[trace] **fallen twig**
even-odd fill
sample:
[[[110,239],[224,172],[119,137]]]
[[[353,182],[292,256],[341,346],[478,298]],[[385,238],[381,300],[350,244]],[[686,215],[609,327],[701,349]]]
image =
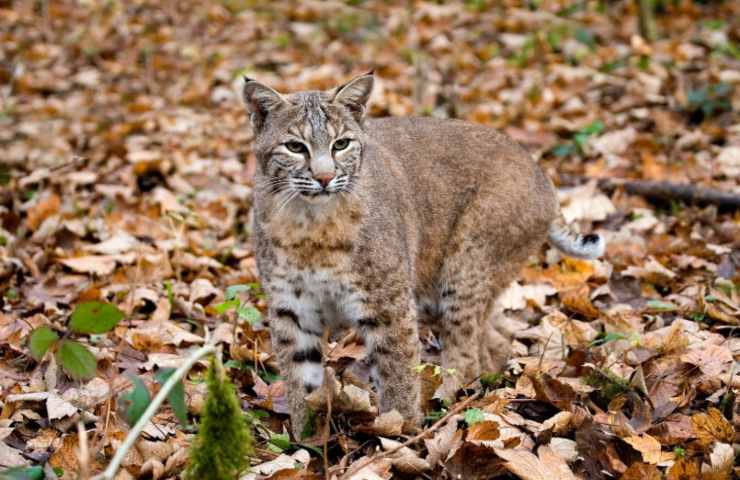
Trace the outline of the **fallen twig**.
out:
[[[446,423],[450,418],[466,408],[474,401],[480,397],[481,392],[476,392],[475,394],[459,404],[438,421],[428,428],[399,445],[395,447],[385,451],[378,452],[364,461],[351,465],[349,469],[339,480],[349,480],[351,476],[373,463],[379,460],[390,456],[403,448],[414,444],[423,439],[434,432]]]
[[[679,200],[691,204],[705,205],[709,204],[728,209],[740,209],[740,194],[707,187],[703,187],[692,184],[676,183],[661,181],[620,179],[616,178],[596,178],[598,187],[602,190],[610,192],[622,187],[627,193],[642,196],[649,200],[656,201],[662,201]],[[560,175],[564,184],[573,185],[585,183],[595,178],[570,175]]]

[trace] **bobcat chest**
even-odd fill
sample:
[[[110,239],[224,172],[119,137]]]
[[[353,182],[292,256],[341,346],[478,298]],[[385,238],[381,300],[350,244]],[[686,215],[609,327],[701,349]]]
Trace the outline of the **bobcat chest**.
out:
[[[359,227],[358,219],[351,214],[355,209],[347,205],[347,210],[328,217],[313,217],[309,209],[292,213],[290,219],[274,218],[267,230],[275,256],[275,264],[270,278],[273,304],[282,304],[296,311],[301,320],[301,325],[315,331],[340,323],[351,322],[361,314],[361,301],[364,297],[353,285],[357,284],[352,266],[355,241]]]
[[[286,258],[282,268],[277,268],[270,284],[274,304],[295,311],[300,320],[300,324],[302,328],[318,333],[326,327],[335,327],[351,323],[361,315],[363,294],[353,287],[353,274],[342,264],[326,267],[302,266],[294,263]]]

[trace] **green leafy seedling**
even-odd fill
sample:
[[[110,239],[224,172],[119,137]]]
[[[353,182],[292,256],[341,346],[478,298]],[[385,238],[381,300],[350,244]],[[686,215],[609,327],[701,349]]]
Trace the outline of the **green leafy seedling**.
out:
[[[42,359],[51,346],[59,340],[59,335],[48,326],[44,325],[34,330],[29,339],[29,347],[32,357],[38,361]]]
[[[627,336],[621,333],[612,332],[610,333],[603,333],[598,336],[591,342],[589,346],[593,348],[599,346],[615,341],[620,340],[624,340],[628,338]]]
[[[84,380],[92,378],[95,374],[97,366],[97,361],[94,355],[81,343],[68,339],[69,333],[88,334],[93,338],[112,330],[125,315],[115,306],[109,303],[97,301],[91,301],[78,304],[71,315],[68,326],[69,331],[61,340],[59,334],[46,325],[40,326],[31,333],[28,343],[31,356],[39,362],[49,350],[55,347],[56,351],[55,355],[57,361],[68,376],[77,380]]]
[[[468,426],[472,426],[474,424],[485,420],[485,416],[483,411],[478,408],[470,408],[465,411],[463,416],[464,420]]]
[[[0,480],[43,480],[45,477],[43,467],[39,466],[31,466],[29,467],[14,467],[3,470],[0,471]]]
[[[150,394],[146,386],[141,378],[135,376],[131,379],[134,385],[133,389],[121,395],[120,400],[123,405],[125,414],[124,415],[127,423],[132,426],[138,421],[148,406],[151,400]]]
[[[238,297],[239,293],[258,289],[255,284],[236,284],[228,287],[224,293],[224,302],[213,306],[217,314],[223,314],[230,310],[235,310],[239,318],[253,324],[257,322],[261,319],[261,312],[250,303],[243,303]]]
[[[280,452],[290,449],[291,445],[290,439],[288,433],[283,433],[279,434],[274,432],[270,437],[268,441],[268,448],[273,447]]]
[[[70,330],[76,333],[89,334],[102,334],[110,331],[123,319],[124,315],[117,307],[109,303],[96,301],[89,301],[77,305],[71,316],[69,326]]]
[[[185,395],[184,386],[181,380],[179,380],[168,394],[167,399],[175,414],[182,424],[187,424],[188,420],[187,415],[187,407],[185,401]],[[155,378],[162,386],[176,370],[175,368],[162,368],[155,376]]]
[[[97,361],[94,355],[83,345],[73,340],[66,339],[62,340],[56,353],[56,361],[60,364],[67,375],[76,380],[87,380],[93,378],[96,372]]]

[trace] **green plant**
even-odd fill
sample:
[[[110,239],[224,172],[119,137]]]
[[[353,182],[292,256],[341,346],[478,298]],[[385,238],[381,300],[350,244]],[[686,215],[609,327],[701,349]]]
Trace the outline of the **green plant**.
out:
[[[594,369],[590,374],[583,379],[584,383],[598,389],[595,393],[598,401],[603,405],[606,405],[617,396],[632,391],[628,381],[620,377],[608,369]]]
[[[48,325],[43,325],[35,329],[31,334],[28,341],[29,349],[32,357],[40,361],[49,350],[54,351],[56,360],[68,376],[77,380],[91,379],[95,374],[97,366],[97,360],[87,347],[80,343],[69,338],[73,334],[85,334],[98,335],[111,331],[125,315],[115,306],[106,302],[90,301],[79,304],[72,313],[67,326],[68,330],[61,336]]]
[[[686,110],[690,115],[692,120],[699,122],[706,118],[709,118],[724,112],[732,110],[731,100],[732,94],[732,89],[730,85],[724,82],[719,82],[706,85],[687,91],[687,101]]]
[[[601,133],[605,127],[604,123],[600,120],[595,120],[595,121],[577,131],[573,136],[571,141],[570,141],[556,145],[550,152],[557,157],[564,157],[578,153],[583,154],[590,138]]]
[[[478,408],[470,408],[465,411],[463,415],[464,420],[467,425],[470,426],[474,424],[485,420],[485,416],[483,411]]]
[[[33,466],[29,467],[13,467],[0,471],[0,480],[43,480],[45,477],[43,467],[39,466]]]
[[[193,480],[231,480],[247,469],[253,441],[251,430],[246,417],[242,411],[233,385],[228,379],[223,366],[218,356],[212,356],[207,376],[207,396],[198,431],[190,450],[190,456],[185,478]]]
[[[482,386],[490,390],[494,390],[500,388],[511,385],[512,383],[504,374],[500,373],[486,373],[480,376],[480,381]]]
[[[261,319],[261,313],[251,302],[243,302],[238,296],[239,293],[255,290],[257,298],[261,296],[258,283],[251,284],[241,284],[229,286],[226,290],[224,296],[224,302],[215,305],[214,310],[219,314],[223,314],[230,310],[235,310],[239,319],[246,320],[252,325]]]
[[[133,375],[131,379],[134,385],[132,389],[122,394],[119,398],[119,403],[123,406],[124,418],[128,424],[132,426],[136,424],[143,414],[151,402],[151,395],[142,379]],[[167,395],[167,401],[170,405],[175,415],[182,424],[187,424],[187,407],[185,401],[185,397],[184,386],[181,380],[178,380],[173,388]],[[171,375],[175,372],[175,368],[163,368],[156,373],[155,378],[160,385],[164,385]]]
[[[589,345],[591,348],[603,345],[613,341],[624,340],[628,338],[627,336],[621,333],[615,332],[609,333],[601,332]]]

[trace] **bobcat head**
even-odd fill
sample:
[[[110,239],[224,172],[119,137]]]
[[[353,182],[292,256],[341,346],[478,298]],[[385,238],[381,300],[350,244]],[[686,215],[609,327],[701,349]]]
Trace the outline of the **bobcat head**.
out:
[[[372,90],[374,81],[372,71],[330,91],[308,91],[282,95],[266,85],[245,77],[243,95],[250,121],[255,133],[253,147],[257,160],[256,184],[261,195],[271,196],[278,205],[284,206],[296,199],[311,204],[324,204],[343,194],[350,195],[357,180],[362,161],[364,140],[363,123],[367,102]]]

